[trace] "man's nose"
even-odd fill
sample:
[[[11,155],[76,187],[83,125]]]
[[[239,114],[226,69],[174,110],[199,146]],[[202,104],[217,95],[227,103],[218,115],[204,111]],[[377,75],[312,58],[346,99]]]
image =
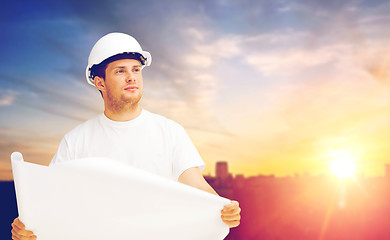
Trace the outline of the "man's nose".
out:
[[[126,77],[126,82],[135,82],[135,77],[133,73],[129,72]]]

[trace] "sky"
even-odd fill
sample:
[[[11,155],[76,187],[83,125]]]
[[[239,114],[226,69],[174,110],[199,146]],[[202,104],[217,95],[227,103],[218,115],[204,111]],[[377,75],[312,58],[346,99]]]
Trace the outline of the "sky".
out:
[[[158,1],[117,1],[91,0],[23,1],[1,1],[0,34],[0,180],[11,179],[10,153],[20,151],[26,161],[47,165],[52,159],[63,135],[79,124],[103,112],[103,102],[98,91],[86,82],[85,73],[89,51],[99,38],[110,32],[123,32],[134,36],[145,50],[153,55],[152,65],[144,69],[144,94],[141,105],[149,111],[163,115],[183,125],[206,163],[204,174],[214,174],[216,161],[228,161],[230,173],[248,176],[273,174],[278,177],[307,173],[313,175],[329,173],[329,163],[342,152],[351,155],[357,165],[356,171],[370,177],[381,176],[385,173],[385,164],[390,164],[390,12],[390,1],[304,1],[252,0],[184,1],[180,0]]]

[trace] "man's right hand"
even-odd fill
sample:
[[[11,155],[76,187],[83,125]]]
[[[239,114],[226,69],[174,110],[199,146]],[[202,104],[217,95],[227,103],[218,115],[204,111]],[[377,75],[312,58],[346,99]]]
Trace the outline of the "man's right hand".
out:
[[[25,225],[18,219],[20,218],[15,218],[15,219],[11,225],[12,227],[12,239],[15,240],[33,240],[37,239],[37,236],[31,231],[25,229]]]

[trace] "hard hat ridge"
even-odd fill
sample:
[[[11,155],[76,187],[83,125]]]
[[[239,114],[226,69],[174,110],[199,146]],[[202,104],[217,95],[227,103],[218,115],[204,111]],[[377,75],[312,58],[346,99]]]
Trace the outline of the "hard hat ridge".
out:
[[[126,58],[136,59],[140,61],[143,66],[150,66],[152,58],[150,53],[142,50],[141,46],[135,38],[127,34],[123,33],[115,33],[110,33],[104,36],[97,41],[93,47],[90,53],[88,60],[88,65],[86,69],[86,76],[88,84],[94,85],[93,73],[91,74],[92,67],[99,64],[112,57],[120,54],[127,53],[129,54],[128,57],[122,57],[122,59]]]

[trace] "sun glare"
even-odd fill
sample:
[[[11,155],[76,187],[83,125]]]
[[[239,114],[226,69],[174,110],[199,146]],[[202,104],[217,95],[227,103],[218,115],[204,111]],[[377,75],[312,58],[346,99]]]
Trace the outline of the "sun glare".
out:
[[[339,151],[334,154],[330,163],[330,169],[331,173],[341,178],[352,177],[356,167],[355,162],[356,162],[349,152],[345,151]]]

